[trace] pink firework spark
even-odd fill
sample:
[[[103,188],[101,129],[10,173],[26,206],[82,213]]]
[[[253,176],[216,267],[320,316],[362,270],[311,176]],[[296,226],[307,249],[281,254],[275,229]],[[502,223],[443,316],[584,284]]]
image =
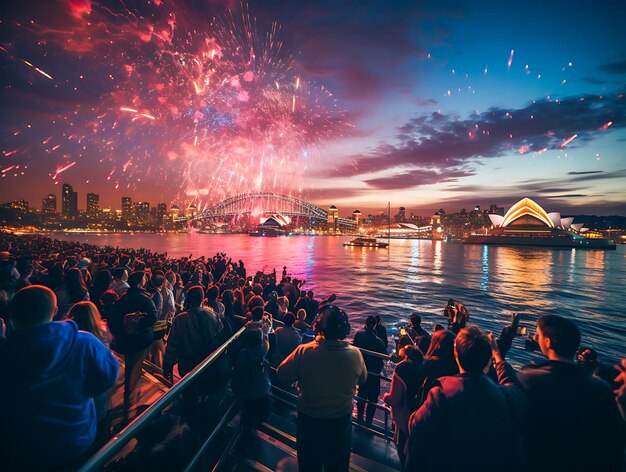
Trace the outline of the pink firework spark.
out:
[[[513,61],[514,51],[514,49],[511,49],[509,57],[507,63],[507,69],[510,71],[511,66]]]
[[[53,180],[57,180],[57,178],[59,175],[75,165],[77,163],[75,162],[70,162],[70,163],[64,166],[57,166],[55,173],[53,177]]]
[[[609,128],[609,127],[613,125],[613,123],[612,121],[608,121],[608,122],[604,124],[604,125],[600,127],[600,130],[605,130]]]
[[[563,148],[573,141],[573,140],[577,138],[578,136],[579,135],[575,134],[566,139],[561,143],[560,148]]]

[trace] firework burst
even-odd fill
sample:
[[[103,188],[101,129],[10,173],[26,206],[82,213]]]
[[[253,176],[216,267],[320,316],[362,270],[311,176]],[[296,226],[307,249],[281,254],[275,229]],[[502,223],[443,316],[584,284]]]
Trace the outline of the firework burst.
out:
[[[258,190],[292,193],[302,186],[301,175],[308,158],[323,139],[341,134],[345,126],[344,115],[327,89],[307,82],[296,74],[294,58],[279,40],[280,28],[274,23],[263,33],[244,4],[239,15],[229,12],[210,21],[194,18],[191,12],[174,3],[152,6],[150,13],[140,13],[135,10],[114,11],[95,3],[72,2],[72,16],[78,20],[70,31],[59,32],[40,28],[36,34],[60,45],[71,54],[97,53],[112,66],[111,79],[116,84],[101,95],[94,106],[73,111],[60,119],[59,133],[43,143],[48,153],[54,143],[67,147],[51,176],[55,181],[67,169],[90,156],[97,155],[101,164],[110,166],[107,179],[116,187],[138,188],[147,181],[157,181],[179,189],[178,198],[202,204],[242,192]],[[44,71],[31,65],[41,75]]]

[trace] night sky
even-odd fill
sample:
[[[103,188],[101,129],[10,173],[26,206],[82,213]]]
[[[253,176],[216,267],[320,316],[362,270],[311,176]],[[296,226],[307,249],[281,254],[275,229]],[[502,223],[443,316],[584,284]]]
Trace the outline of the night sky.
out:
[[[294,194],[323,206],[336,204],[342,213],[385,208],[388,201],[425,216],[442,207],[450,211],[495,203],[505,207],[528,195],[550,211],[626,215],[626,2],[613,1],[396,1],[264,0],[242,4],[230,1],[65,1],[2,2],[0,30],[1,109],[0,202],[24,198],[37,207],[47,192],[60,193],[61,183],[73,183],[83,209],[86,192],[101,193],[101,206],[119,208],[120,197],[180,204],[195,202],[202,207],[237,193],[262,190]]]

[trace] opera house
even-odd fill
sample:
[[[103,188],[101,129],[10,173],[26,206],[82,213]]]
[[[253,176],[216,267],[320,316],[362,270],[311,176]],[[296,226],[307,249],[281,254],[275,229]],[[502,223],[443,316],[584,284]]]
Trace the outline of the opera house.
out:
[[[564,218],[557,212],[547,213],[539,204],[528,198],[524,198],[511,207],[504,216],[493,214],[488,214],[493,226],[486,234],[473,234],[464,239],[464,243],[473,244],[542,246],[567,248],[616,249],[615,243],[609,239],[603,237],[598,233],[591,231],[582,224],[575,224],[572,217]]]

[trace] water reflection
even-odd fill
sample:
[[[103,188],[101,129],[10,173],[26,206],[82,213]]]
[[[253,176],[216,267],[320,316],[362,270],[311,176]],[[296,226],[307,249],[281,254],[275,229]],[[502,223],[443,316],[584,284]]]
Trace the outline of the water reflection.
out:
[[[484,244],[482,254],[482,269],[481,286],[481,290],[485,291],[489,291],[489,246]]]
[[[616,251],[571,251],[525,248],[473,246],[429,240],[393,240],[389,249],[347,248],[342,243],[350,238],[332,237],[301,237],[255,238],[244,235],[169,234],[163,235],[127,234],[59,235],[60,239],[80,240],[100,246],[144,247],[176,257],[210,255],[223,251],[235,260],[242,259],[251,275],[260,269],[269,272],[275,268],[280,275],[284,264],[291,275],[307,279],[306,290],[314,290],[319,300],[335,292],[357,328],[369,314],[381,314],[390,329],[406,322],[410,310],[419,310],[427,329],[444,321],[441,314],[447,299],[454,298],[466,303],[475,322],[483,328],[494,330],[510,311],[523,312],[525,325],[530,326],[540,315],[549,311],[578,319],[583,332],[583,340],[599,349],[600,353],[616,360],[623,354],[623,342],[626,299],[626,247],[620,245]],[[531,354],[525,352],[518,338],[511,353],[515,360],[531,360]]]

